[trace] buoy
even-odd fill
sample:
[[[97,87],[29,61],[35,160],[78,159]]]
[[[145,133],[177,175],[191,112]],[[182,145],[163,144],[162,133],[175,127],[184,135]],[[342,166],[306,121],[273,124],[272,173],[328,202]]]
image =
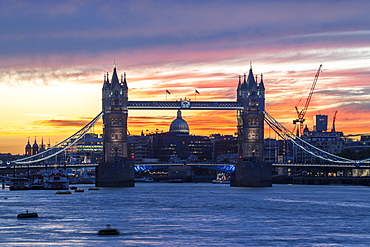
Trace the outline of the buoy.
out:
[[[92,187],[92,188],[87,189],[89,190],[100,190],[100,188]]]
[[[118,229],[111,228],[110,224],[107,224],[106,227],[106,229],[102,229],[98,231],[98,235],[118,235],[120,234]]]
[[[22,213],[17,215],[17,218],[38,218],[38,214],[36,213],[29,213],[27,209],[26,212],[27,213]]]
[[[54,194],[72,194],[72,192],[70,191],[58,191]]]

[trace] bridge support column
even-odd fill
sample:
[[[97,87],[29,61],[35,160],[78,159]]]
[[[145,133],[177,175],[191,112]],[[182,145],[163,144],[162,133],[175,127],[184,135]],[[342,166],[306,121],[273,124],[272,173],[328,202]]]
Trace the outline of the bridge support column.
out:
[[[135,166],[134,162],[130,161],[126,161],[118,163],[102,163],[97,167],[96,176],[96,186],[103,187],[135,187],[134,177],[135,172],[134,168]]]
[[[102,92],[103,126],[103,162],[98,167],[96,175],[96,186],[107,187],[134,187],[134,162],[129,158],[128,153],[127,133],[128,131],[127,127],[128,111],[127,107],[128,103],[128,89],[126,79],[126,75],[121,76],[121,83],[119,81],[115,65],[113,72],[112,79],[109,83],[108,74],[104,78],[104,82]]]
[[[239,82],[237,92],[237,100],[243,104],[243,110],[239,110],[237,115],[238,125],[238,148],[239,160],[235,168],[235,173],[234,173],[230,183],[231,186],[248,187],[267,187],[272,186],[272,165],[264,162],[264,120],[265,98],[265,90],[262,73],[258,84],[257,77],[254,77],[251,66],[247,79],[245,73],[243,84],[239,78]]]
[[[236,164],[235,171],[231,178],[230,186],[239,187],[272,187],[272,165],[268,163],[258,162],[240,162]]]

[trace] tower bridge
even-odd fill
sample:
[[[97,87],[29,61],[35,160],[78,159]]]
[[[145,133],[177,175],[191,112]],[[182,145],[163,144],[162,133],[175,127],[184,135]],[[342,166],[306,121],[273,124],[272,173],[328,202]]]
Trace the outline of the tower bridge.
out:
[[[258,83],[250,67],[248,77],[244,74],[243,82],[240,76],[237,89],[237,100],[228,102],[193,102],[189,100],[183,100],[171,102],[165,101],[128,101],[128,87],[125,73],[119,82],[116,66],[114,66],[111,82],[107,74],[104,78],[102,92],[103,126],[103,162],[98,166],[96,184],[99,186],[134,186],[134,161],[128,157],[127,136],[127,122],[129,109],[144,109],[148,110],[169,109],[216,110],[237,110],[238,134],[239,139],[238,148],[238,152],[239,162],[237,163],[233,179],[231,183],[232,186],[271,186],[271,165],[264,163],[263,149],[264,141],[264,123],[265,91],[262,74]]]
[[[54,157],[73,145],[83,137],[96,123],[102,116],[103,120],[103,162],[97,166],[97,174],[96,185],[101,186],[127,187],[134,186],[134,172],[145,164],[135,164],[135,161],[128,156],[127,130],[128,110],[167,110],[171,109],[184,110],[232,110],[237,112],[238,150],[238,160],[236,164],[228,165],[223,164],[226,170],[233,172],[231,186],[272,186],[271,165],[264,162],[264,122],[282,138],[291,141],[294,145],[313,157],[344,166],[366,167],[370,165],[370,159],[356,161],[336,156],[311,145],[292,133],[265,111],[265,91],[262,74],[259,83],[254,76],[251,67],[248,76],[245,73],[243,78],[239,76],[239,81],[237,87],[237,100],[216,102],[181,100],[177,101],[128,101],[128,88],[125,74],[118,79],[116,67],[114,66],[111,82],[107,74],[104,78],[102,92],[102,111],[89,123],[70,137],[51,148],[31,156],[16,160],[6,165],[20,166],[36,164]],[[206,163],[197,165],[207,167]],[[156,164],[146,164],[152,167]]]

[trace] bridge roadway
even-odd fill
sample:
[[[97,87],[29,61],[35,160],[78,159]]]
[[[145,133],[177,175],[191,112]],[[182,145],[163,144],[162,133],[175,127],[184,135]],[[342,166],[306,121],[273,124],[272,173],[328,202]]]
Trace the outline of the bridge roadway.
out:
[[[183,165],[190,166],[233,166],[233,164],[227,163],[221,163],[217,162],[215,163],[211,162],[207,162],[199,163],[201,162],[191,163],[184,162],[181,162],[177,163],[136,163],[135,166],[185,166]],[[46,164],[35,164],[31,163],[33,164],[26,164],[22,165],[20,164],[4,165],[0,166],[0,169],[11,168],[44,168]],[[68,164],[56,165],[59,167],[66,167],[70,168],[75,167],[96,167],[100,164],[96,163],[66,163]],[[55,164],[47,164],[47,168],[51,168],[55,166]]]
[[[285,167],[300,168],[298,167],[304,168],[302,167],[309,168],[317,167],[326,168],[345,168],[364,169],[368,169],[370,168],[370,164],[368,163],[346,163],[326,164],[314,164],[286,163],[273,163],[272,166],[275,167]]]
[[[275,167],[285,167],[300,168],[309,167],[314,168],[312,167],[331,168],[344,168],[365,169],[370,169],[370,164],[366,163],[354,163],[348,164],[344,163],[334,164],[311,164],[289,163],[273,163],[272,166]],[[188,163],[190,162],[168,163],[151,163],[136,163],[135,166],[148,167],[152,167],[175,166],[193,166],[202,167],[202,166],[206,167],[217,166],[222,167],[226,166],[235,167],[235,164],[230,163],[210,162],[196,162]],[[16,165],[1,165],[0,169],[6,169],[13,168],[11,169],[28,168],[45,168],[45,164],[38,164]],[[58,165],[58,167],[65,167],[69,168],[78,167],[96,167],[99,165],[96,163],[79,163],[75,164],[68,164]],[[55,166],[55,164],[48,164],[47,167],[51,168]]]

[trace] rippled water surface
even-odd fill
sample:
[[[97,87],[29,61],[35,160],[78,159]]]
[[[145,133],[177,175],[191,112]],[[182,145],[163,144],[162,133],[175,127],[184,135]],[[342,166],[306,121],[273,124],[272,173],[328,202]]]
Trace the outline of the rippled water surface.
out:
[[[93,185],[78,185],[85,193],[55,194],[55,191],[10,191],[6,189],[0,190],[0,246],[370,246],[370,187],[355,186],[333,186],[275,185],[269,188],[237,188],[222,184],[188,183],[178,184],[156,183],[137,183],[135,188],[101,188],[101,190],[86,190]],[[121,234],[116,236],[97,236],[97,230],[105,228],[106,224],[118,229]],[[16,219],[17,214],[27,211],[38,213],[39,218],[29,219]]]

